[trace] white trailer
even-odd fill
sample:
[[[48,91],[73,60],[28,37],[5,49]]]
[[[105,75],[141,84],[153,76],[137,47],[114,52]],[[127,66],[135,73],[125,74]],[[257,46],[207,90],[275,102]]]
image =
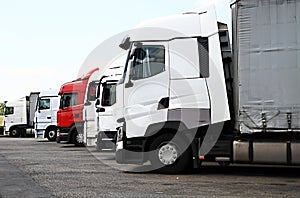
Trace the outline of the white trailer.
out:
[[[39,92],[33,92],[28,96],[24,97],[14,101],[9,101],[6,103],[5,112],[5,135],[9,135],[15,137],[30,135],[34,135],[34,118]]]
[[[299,41],[300,35],[300,2],[295,0],[238,0],[232,2],[233,40],[233,60],[231,54],[227,25],[217,22],[214,9],[205,9],[148,21],[142,24],[129,35],[119,46],[128,51],[128,58],[125,68],[125,72],[117,87],[117,95],[118,101],[114,109],[118,126],[118,133],[116,159],[118,163],[143,163],[150,160],[154,168],[164,172],[178,172],[190,167],[199,167],[202,161],[215,161],[221,164],[238,163],[296,165],[300,165],[300,94],[299,80],[300,68],[299,59],[300,45]]]
[[[115,150],[115,145],[117,132],[116,128],[116,123],[113,116],[112,106],[116,103],[116,86],[118,82],[122,76],[124,67],[122,66],[115,66],[108,69],[102,77],[99,82],[97,94],[97,98],[95,106],[96,106],[97,118],[97,131],[98,131],[96,144],[96,148],[98,151],[111,150]]]
[[[43,90],[39,95],[37,106],[35,114],[35,119],[34,117],[35,123],[34,127],[35,129],[35,138],[46,138],[50,141],[55,141],[57,136],[57,112],[59,108],[60,98],[57,90]]]

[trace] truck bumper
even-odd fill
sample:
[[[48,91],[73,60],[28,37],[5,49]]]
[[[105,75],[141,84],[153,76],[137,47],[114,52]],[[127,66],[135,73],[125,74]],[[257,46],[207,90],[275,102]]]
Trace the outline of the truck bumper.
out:
[[[66,143],[70,142],[71,138],[70,140],[70,128],[58,128],[57,135],[57,140],[56,138],[57,143],[68,142]]]
[[[143,164],[144,162],[144,153],[142,152],[137,152],[128,150],[123,148],[123,142],[121,141],[116,143],[116,155],[115,153],[116,162],[120,164]]]
[[[96,136],[96,147],[98,151],[109,150],[115,150],[116,144],[115,145],[116,139],[116,137],[117,131],[100,131]]]
[[[10,132],[9,131],[5,131],[4,129],[4,134],[5,136],[9,136]]]
[[[57,140],[56,138],[57,142],[58,143],[68,142],[68,134],[59,134],[61,135],[57,136]]]
[[[34,130],[35,134],[35,138],[45,138],[45,130],[41,129],[36,129]]]

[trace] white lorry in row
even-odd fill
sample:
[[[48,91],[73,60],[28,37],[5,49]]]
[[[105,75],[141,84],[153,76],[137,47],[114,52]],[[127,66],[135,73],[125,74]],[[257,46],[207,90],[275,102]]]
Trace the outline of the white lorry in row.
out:
[[[118,123],[116,158],[117,163],[140,164],[150,161],[153,167],[163,172],[176,172],[193,167],[199,167],[203,161],[213,161],[225,165],[230,163],[300,165],[300,88],[299,84],[300,70],[300,0],[236,0],[231,2],[232,16],[232,51],[226,24],[218,23],[214,9],[205,9],[168,17],[151,20],[142,24],[124,39],[120,47],[129,51],[123,77],[117,85],[117,102],[114,106],[115,117]]]
[[[28,96],[26,96],[14,101],[8,101],[5,106],[4,134],[7,135],[14,137],[24,136],[29,135],[34,135],[34,119],[37,102],[39,94],[39,92],[33,92]]]
[[[59,108],[60,98],[57,90],[45,90],[40,92],[38,99],[37,106],[35,113],[34,124],[35,134],[35,138],[46,138],[50,141],[56,141],[57,133],[57,112]]]
[[[101,78],[100,77],[97,93],[97,99],[95,104],[97,116],[96,121],[97,119],[96,127],[97,125],[97,134],[96,149],[99,151],[103,151],[114,150],[115,148],[116,137],[117,133],[116,128],[116,123],[113,117],[112,107],[116,102],[116,87],[117,83],[122,76],[123,71],[124,67],[122,66],[112,66],[106,70]]]
[[[50,141],[56,141],[56,136],[57,112],[59,105],[59,98],[57,90],[46,90],[39,92],[31,92],[29,96],[24,97],[14,101],[7,101],[5,108],[5,135],[9,135],[13,137],[24,136],[29,135],[33,135],[37,138],[46,138]]]

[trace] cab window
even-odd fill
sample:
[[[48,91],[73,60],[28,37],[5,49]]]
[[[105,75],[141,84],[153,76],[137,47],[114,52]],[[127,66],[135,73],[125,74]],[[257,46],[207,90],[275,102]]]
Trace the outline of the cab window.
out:
[[[71,94],[66,94],[62,95],[60,103],[60,109],[63,109],[69,107],[78,105],[78,94],[76,93],[69,93]]]
[[[131,70],[131,76],[132,80],[137,80],[147,78],[156,75],[165,71],[165,50],[164,46],[143,46],[135,49],[133,56],[134,56],[133,63]]]
[[[97,97],[96,98],[97,90],[97,82],[91,82],[89,85],[88,90],[88,94],[87,92],[88,96],[88,101],[95,101]]]
[[[14,107],[5,107],[5,115],[15,114],[14,113]]]
[[[50,99],[41,99],[43,98],[39,99],[39,110],[45,110],[50,109]]]
[[[109,84],[105,83],[101,85],[103,86],[102,98],[101,105],[104,106],[113,106],[111,105],[115,104],[116,100],[116,84]]]

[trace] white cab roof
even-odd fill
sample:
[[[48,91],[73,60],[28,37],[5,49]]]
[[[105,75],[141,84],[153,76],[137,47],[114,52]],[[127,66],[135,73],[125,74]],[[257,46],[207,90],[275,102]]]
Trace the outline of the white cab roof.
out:
[[[39,97],[48,96],[58,96],[58,90],[57,90],[47,89],[49,90],[44,90],[40,92]]]
[[[210,7],[201,10],[199,9],[194,11],[188,12],[182,14],[165,17],[158,18],[146,21],[138,25],[135,29],[131,31],[130,38],[131,41],[142,41],[149,40],[153,41],[164,40],[170,40],[175,38],[186,37],[207,37],[214,34],[218,32],[218,28],[215,24],[217,19],[216,14],[214,7]]]

